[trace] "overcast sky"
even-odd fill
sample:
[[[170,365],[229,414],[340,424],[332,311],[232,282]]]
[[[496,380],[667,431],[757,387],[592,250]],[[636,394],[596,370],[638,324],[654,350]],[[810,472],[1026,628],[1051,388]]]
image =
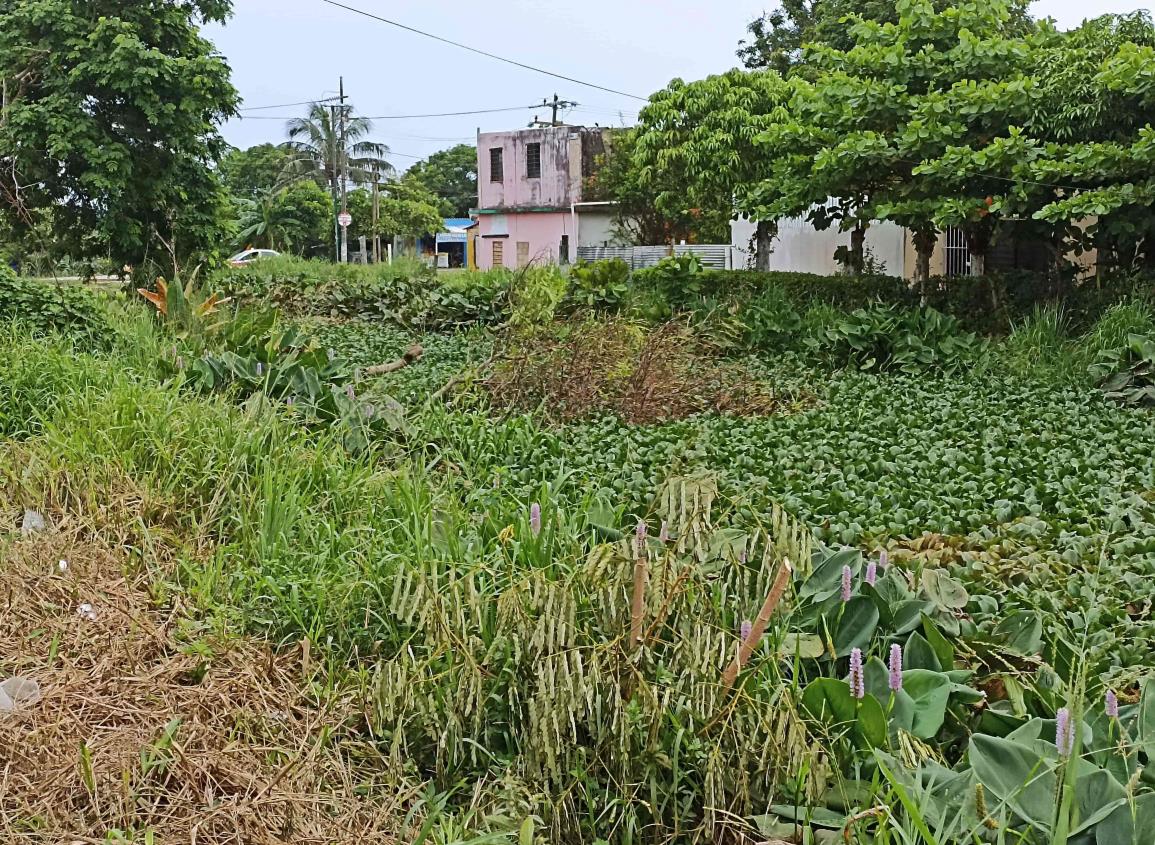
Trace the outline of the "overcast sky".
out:
[[[369,116],[425,114],[527,106],[555,94],[581,104],[565,116],[572,123],[611,125],[631,124],[642,101],[535,73],[456,48],[316,0],[235,0],[235,15],[225,27],[211,26],[205,31],[228,60],[246,108],[310,100],[335,95],[340,75],[356,112]],[[431,3],[426,0],[340,0],[344,4],[527,64],[643,98],[675,77],[695,79],[738,65],[735,50],[746,25],[773,0],[548,0],[498,0],[488,3]],[[469,116],[376,120],[375,139],[389,144],[399,170],[436,150],[474,140],[476,130],[519,128],[535,117],[548,117],[548,110],[540,108]],[[241,147],[284,139],[284,119],[304,112],[303,106],[251,111],[223,127],[228,142]],[[1134,10],[1144,0],[1035,0],[1034,15],[1054,17],[1062,28],[1076,26],[1085,16]]]

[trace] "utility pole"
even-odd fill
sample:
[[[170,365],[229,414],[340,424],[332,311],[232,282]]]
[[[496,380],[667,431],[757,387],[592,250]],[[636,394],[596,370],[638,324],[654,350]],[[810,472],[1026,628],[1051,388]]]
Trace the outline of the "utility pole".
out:
[[[565,109],[574,107],[580,104],[576,102],[558,99],[558,94],[554,93],[552,101],[543,99],[542,108],[551,108],[551,120],[547,123],[536,118],[529,124],[530,128],[537,126],[544,126],[555,127],[560,125],[558,118],[558,113],[559,109]]]
[[[380,193],[379,176],[375,171],[374,176],[372,202],[372,224],[373,246],[373,259],[375,264],[380,263],[381,257],[381,241],[379,229],[380,213]]]
[[[340,190],[341,214],[347,214],[347,166],[346,117],[345,96],[342,75],[339,82],[340,124],[338,162],[338,169],[340,176]],[[340,226],[340,264],[348,263],[348,229]]]
[[[332,208],[334,239],[334,260],[340,262],[340,243],[341,239],[339,221],[339,216],[341,209],[339,199],[338,179],[339,167],[337,155],[337,106],[330,106],[330,125],[328,134],[330,147],[330,153],[329,160],[332,166],[331,181]]]

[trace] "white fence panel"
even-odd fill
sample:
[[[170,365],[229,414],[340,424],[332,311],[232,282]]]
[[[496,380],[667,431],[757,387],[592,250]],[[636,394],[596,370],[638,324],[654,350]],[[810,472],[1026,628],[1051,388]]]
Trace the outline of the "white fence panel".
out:
[[[730,258],[731,249],[729,245],[697,245],[613,247],[581,246],[577,248],[577,259],[587,261],[595,261],[619,258],[627,262],[632,269],[639,269],[656,265],[661,259],[673,254],[679,255],[690,254],[696,255],[704,266],[713,269],[731,269]]]

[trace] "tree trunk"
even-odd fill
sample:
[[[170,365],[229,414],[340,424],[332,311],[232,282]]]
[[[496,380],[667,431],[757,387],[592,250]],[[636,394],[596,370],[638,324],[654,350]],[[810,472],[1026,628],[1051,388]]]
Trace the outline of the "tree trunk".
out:
[[[756,265],[757,271],[768,271],[770,266],[770,256],[773,252],[772,243],[777,234],[777,221],[758,221],[756,231],[756,243],[755,247]]]
[[[865,264],[865,240],[867,224],[858,220],[851,234],[850,267],[852,275],[858,276],[862,275]]]
[[[970,276],[983,276],[986,272],[986,256],[989,249],[993,233],[993,228],[988,219],[968,227],[965,232],[970,256]]]
[[[933,228],[914,230],[913,241],[916,251],[915,283],[919,290],[921,303],[924,306],[928,304],[929,294],[930,266],[932,255],[937,242],[937,231]]]

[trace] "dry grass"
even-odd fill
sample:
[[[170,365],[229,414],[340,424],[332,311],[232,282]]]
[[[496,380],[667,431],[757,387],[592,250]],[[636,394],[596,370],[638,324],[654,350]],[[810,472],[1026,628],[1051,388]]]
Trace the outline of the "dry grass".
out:
[[[156,842],[221,843],[387,842],[398,821],[392,810],[401,796],[379,788],[354,760],[370,766],[377,755],[356,734],[364,720],[352,697],[329,695],[320,706],[301,681],[302,654],[274,654],[266,645],[249,639],[216,640],[197,633],[174,599],[155,595],[156,580],[118,544],[96,540],[57,514],[57,532],[0,545],[0,678],[20,674],[39,682],[43,700],[14,714],[0,714],[0,840],[7,842],[141,842],[149,831]],[[96,619],[84,619],[76,610],[81,603],[91,603]]]
[[[791,412],[811,404],[814,399],[775,390],[740,362],[724,359],[682,322],[671,322],[652,330],[623,319],[604,320],[580,319],[559,322],[509,336],[500,348],[500,359],[484,385],[498,405],[519,410],[542,409],[548,419],[564,422],[609,412],[632,424],[650,424],[710,412],[749,417]]]

